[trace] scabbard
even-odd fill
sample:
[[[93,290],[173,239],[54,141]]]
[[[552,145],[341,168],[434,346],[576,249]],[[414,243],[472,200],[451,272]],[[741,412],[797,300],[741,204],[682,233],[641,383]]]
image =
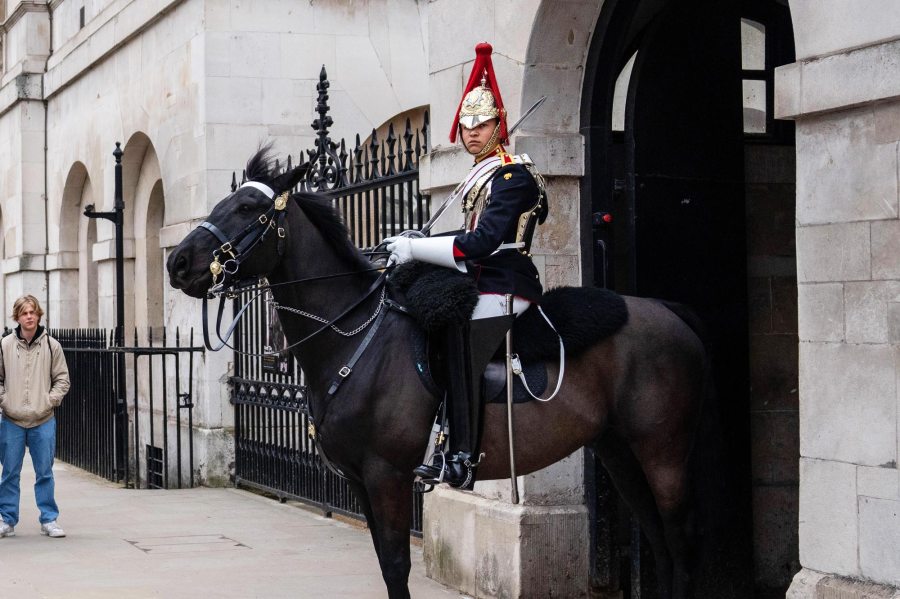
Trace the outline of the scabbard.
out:
[[[510,468],[511,490],[511,501],[514,505],[519,503],[519,496],[517,482],[516,466],[515,466],[513,406],[513,380],[512,357],[513,353],[512,340],[512,325],[506,332],[506,376],[508,428]],[[506,303],[506,313],[509,317],[513,314],[513,296],[508,293],[505,297]]]

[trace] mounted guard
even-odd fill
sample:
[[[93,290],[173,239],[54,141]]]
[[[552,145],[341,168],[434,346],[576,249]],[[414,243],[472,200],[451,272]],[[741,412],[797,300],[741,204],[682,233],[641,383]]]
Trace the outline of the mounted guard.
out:
[[[481,395],[481,381],[484,368],[511,324],[512,318],[507,317],[506,295],[513,295],[512,312],[518,315],[540,300],[543,291],[538,272],[531,258],[530,250],[536,226],[547,218],[548,206],[544,180],[528,155],[510,155],[504,147],[508,142],[507,117],[491,60],[492,46],[482,42],[475,47],[476,58],[451,128],[450,141],[454,143],[460,138],[464,147],[474,158],[472,169],[452,195],[462,199],[463,230],[427,238],[394,237],[386,239],[390,265],[414,260],[430,263],[467,273],[475,279],[479,297],[468,326],[448,327],[444,334],[444,355],[447,369],[450,431],[450,451],[436,453],[432,462],[415,468],[415,474],[428,484],[448,483],[455,487],[472,488],[480,456],[481,421],[484,407]]]

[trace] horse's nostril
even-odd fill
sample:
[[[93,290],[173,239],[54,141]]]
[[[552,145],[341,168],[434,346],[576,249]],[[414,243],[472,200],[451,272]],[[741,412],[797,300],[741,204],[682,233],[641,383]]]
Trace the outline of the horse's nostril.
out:
[[[175,274],[180,275],[186,274],[187,268],[187,260],[183,254],[179,254],[176,258],[174,262],[174,270]]]

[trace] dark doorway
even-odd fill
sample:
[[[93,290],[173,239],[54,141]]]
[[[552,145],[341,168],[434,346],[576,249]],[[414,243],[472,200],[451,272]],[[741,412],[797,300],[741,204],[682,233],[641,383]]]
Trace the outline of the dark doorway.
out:
[[[633,295],[655,297],[689,304],[705,322],[714,365],[717,396],[709,406],[697,453],[705,457],[698,475],[700,500],[717,503],[703,508],[717,517],[714,563],[697,572],[703,579],[697,596],[745,597],[783,594],[797,568],[797,490],[796,351],[796,278],[793,265],[793,126],[772,120],[772,69],[794,60],[789,9],[780,1],[666,0],[606,0],[597,25],[587,65],[582,113],[587,165],[582,192],[585,228],[585,269],[590,283]],[[614,561],[593,578],[599,592],[622,590],[642,597],[655,596],[632,524],[621,516],[617,524],[601,521],[593,563]],[[598,512],[616,511],[601,489],[591,506]],[[590,476],[604,477],[595,464],[587,465]]]

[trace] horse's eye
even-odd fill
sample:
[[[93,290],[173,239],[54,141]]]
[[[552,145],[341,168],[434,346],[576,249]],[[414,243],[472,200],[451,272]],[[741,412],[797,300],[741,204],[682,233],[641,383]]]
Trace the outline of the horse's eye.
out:
[[[249,204],[245,203],[241,203],[238,208],[238,211],[245,214],[251,212],[252,208]]]

